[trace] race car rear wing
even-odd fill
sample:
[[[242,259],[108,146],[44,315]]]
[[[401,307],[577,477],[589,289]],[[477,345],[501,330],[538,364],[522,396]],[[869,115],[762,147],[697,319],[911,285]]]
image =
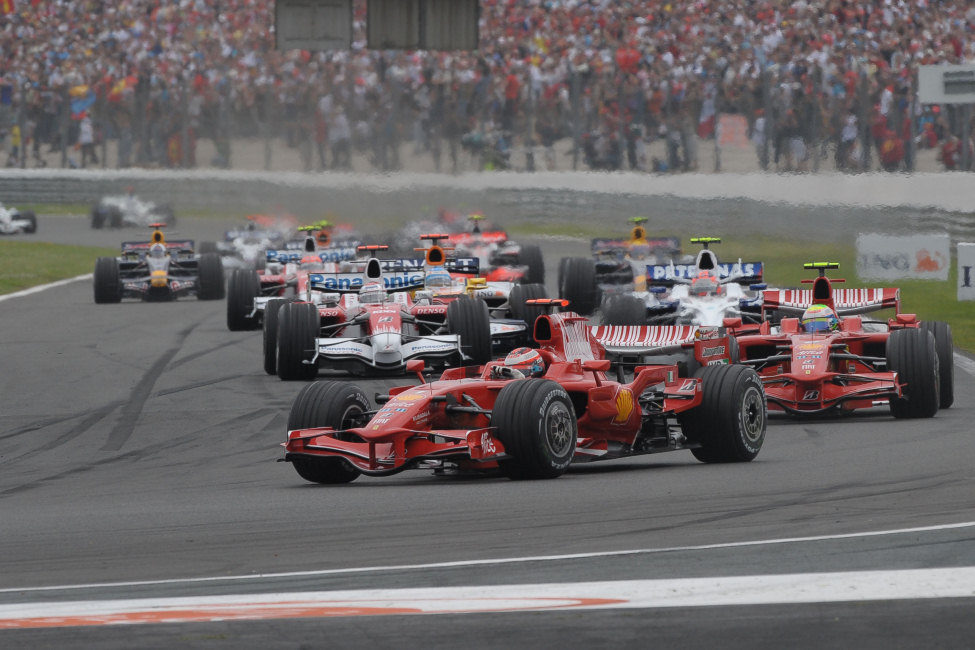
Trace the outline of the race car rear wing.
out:
[[[298,263],[307,256],[316,254],[323,263],[329,263],[355,260],[357,257],[357,252],[355,247],[343,247],[341,248],[332,248],[319,250],[312,252],[306,252],[302,250],[288,249],[283,250],[275,249],[269,249],[265,251],[265,258],[268,263]]]
[[[692,264],[672,264],[663,265],[657,264],[655,265],[647,265],[647,284],[655,286],[672,286],[677,283],[689,282],[698,276],[699,268]],[[733,282],[744,285],[759,283],[763,282],[764,266],[763,262],[737,262],[733,263],[721,263],[713,270],[718,276],[720,282]]]
[[[313,290],[334,293],[353,293],[358,292],[366,281],[380,281],[366,278],[363,273],[311,273],[308,278],[309,287]],[[424,275],[422,271],[417,272],[409,271],[405,272],[383,273],[381,280],[386,291],[405,291],[424,288]]]
[[[657,237],[655,238],[646,238],[646,243],[652,253],[671,255],[679,255],[681,252],[681,241],[679,237]],[[591,241],[591,252],[595,255],[610,253],[626,249],[631,245],[632,241],[628,239],[608,238],[593,238]]]
[[[625,354],[629,355],[640,354],[666,354],[679,351],[694,344],[699,327],[695,326],[595,326],[590,328],[591,334],[605,349],[608,354]]]
[[[350,248],[354,249],[361,244],[359,239],[352,237],[344,238],[333,238],[330,243],[330,248]],[[287,250],[304,250],[306,245],[307,238],[301,239],[294,239],[286,241],[282,247]]]
[[[465,232],[449,234],[447,238],[448,243],[453,244],[468,244],[476,241],[480,241],[488,243],[504,243],[508,238],[506,231],[500,230],[496,231],[484,231],[476,233]]]
[[[281,232],[276,230],[260,229],[249,230],[247,229],[234,229],[226,231],[224,237],[225,241],[231,241],[238,238],[253,239],[283,240],[284,236]]]
[[[870,289],[832,289],[832,297],[837,317],[861,314],[886,309],[894,309],[898,314],[900,310],[900,293],[898,288],[874,288]],[[812,289],[791,289],[787,290],[763,290],[762,313],[772,310],[785,314],[801,315],[814,302]]]
[[[383,259],[379,261],[384,272],[423,272],[426,266],[425,258],[400,258],[398,259]],[[447,257],[441,266],[450,273],[469,275],[478,275],[480,271],[479,266],[479,259],[475,257]]]
[[[598,326],[589,328],[592,335],[604,348],[607,355],[619,357],[625,364],[625,357],[640,357],[640,363],[646,363],[648,356],[672,354],[689,350],[693,350],[694,357],[703,365],[729,363],[731,359],[731,346],[728,335],[718,328],[694,326]]]
[[[195,246],[194,240],[167,240],[164,245],[169,253],[193,253]],[[124,254],[135,254],[147,251],[156,242],[134,241],[129,241],[121,243],[121,252]]]

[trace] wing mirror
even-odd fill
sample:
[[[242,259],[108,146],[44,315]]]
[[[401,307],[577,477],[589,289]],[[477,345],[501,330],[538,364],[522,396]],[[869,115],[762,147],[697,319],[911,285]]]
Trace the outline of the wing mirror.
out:
[[[407,360],[406,367],[407,372],[415,373],[418,377],[421,384],[426,383],[426,379],[423,374],[425,367],[425,362],[422,360],[413,359],[415,360]]]
[[[732,318],[722,318],[722,324],[724,328],[733,330],[742,327],[742,317],[734,317]]]

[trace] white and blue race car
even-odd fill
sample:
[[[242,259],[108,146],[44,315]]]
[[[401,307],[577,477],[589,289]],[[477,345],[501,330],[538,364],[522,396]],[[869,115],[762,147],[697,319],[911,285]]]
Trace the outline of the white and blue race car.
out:
[[[763,262],[749,262],[721,263],[708,245],[721,242],[717,237],[696,237],[689,241],[703,245],[693,264],[651,264],[646,266],[646,289],[618,295],[609,299],[603,306],[602,317],[604,323],[612,325],[640,325],[647,324],[721,327],[725,318],[741,318],[743,322],[759,322],[761,318],[761,291],[767,287],[763,282],[764,266]]]

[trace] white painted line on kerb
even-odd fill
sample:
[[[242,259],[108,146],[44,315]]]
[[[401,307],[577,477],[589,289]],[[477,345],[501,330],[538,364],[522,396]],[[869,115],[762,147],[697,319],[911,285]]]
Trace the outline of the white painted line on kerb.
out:
[[[8,294],[0,295],[0,301],[2,301],[34,294],[71,283],[84,280],[89,280],[93,278],[93,274],[90,273],[50,283],[36,286],[26,289]]]
[[[823,541],[939,531],[975,527],[975,521],[922,527],[830,535],[774,539],[675,547],[596,552],[558,555],[469,560],[407,565],[395,565],[241,575],[97,583],[51,586],[1,588],[0,593],[54,591],[160,585],[190,584],[321,576],[346,574],[455,568],[478,566],[560,561],[580,559],[721,549]]]
[[[155,623],[177,623],[218,621],[423,614],[457,614],[571,610],[664,608],[879,601],[954,598],[975,598],[975,567],[954,567],[950,568],[671,579],[393,589],[376,589],[191,597],[27,603],[0,605],[0,629],[15,629]]]
[[[975,375],[975,361],[958,353],[954,353],[954,359],[955,365],[970,375]]]

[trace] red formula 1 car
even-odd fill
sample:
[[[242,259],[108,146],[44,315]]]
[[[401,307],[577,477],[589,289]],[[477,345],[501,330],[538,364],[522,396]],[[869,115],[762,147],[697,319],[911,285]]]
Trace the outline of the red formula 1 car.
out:
[[[449,369],[437,381],[392,389],[387,397],[376,396],[382,407],[373,411],[364,392],[352,384],[319,381],[303,388],[291,408],[285,458],[305,480],[321,483],[345,483],[363,474],[380,477],[416,467],[500,470],[509,477],[519,479],[556,478],[573,462],[609,459],[689,448],[697,459],[707,462],[751,461],[759,453],[766,431],[766,404],[759,377],[750,367],[727,364],[728,339],[700,340],[694,345],[702,368],[693,378],[679,377],[677,365],[638,366],[631,383],[611,380],[607,375],[611,361],[604,359],[604,347],[584,317],[570,313],[540,315],[534,324],[534,338],[540,345],[539,376],[520,377],[502,362],[494,361],[483,366]],[[600,334],[620,345],[623,340],[612,328],[600,328]],[[629,340],[640,340],[639,332],[630,332]],[[414,361],[410,370],[422,370],[422,364]]]
[[[448,237],[449,244],[456,249],[456,255],[478,258],[482,274],[490,282],[506,282],[530,284],[543,284],[545,280],[543,259],[540,247],[536,245],[518,243],[509,239],[506,232],[502,229],[482,230],[479,223],[485,218],[479,214],[472,214],[467,218],[473,223],[470,232],[451,233]]]
[[[953,402],[953,367],[951,329],[945,322],[919,322],[914,314],[900,313],[900,290],[892,288],[842,290],[833,288],[832,284],[843,280],[826,278],[825,270],[839,268],[835,262],[806,263],[805,268],[818,269],[819,277],[806,281],[813,285],[811,290],[770,290],[764,292],[763,309],[783,316],[778,327],[772,327],[769,321],[763,322],[759,332],[737,336],[740,362],[755,368],[761,376],[770,408],[798,415],[818,414],[833,411],[848,411],[887,404],[895,417],[931,417],[941,408],[947,408]],[[820,331],[804,331],[798,318],[786,316],[802,314],[813,305],[824,305],[835,314],[835,324]],[[893,316],[885,321],[865,320],[861,314],[892,308]],[[740,321],[728,319],[725,323],[733,331],[740,326]]]

